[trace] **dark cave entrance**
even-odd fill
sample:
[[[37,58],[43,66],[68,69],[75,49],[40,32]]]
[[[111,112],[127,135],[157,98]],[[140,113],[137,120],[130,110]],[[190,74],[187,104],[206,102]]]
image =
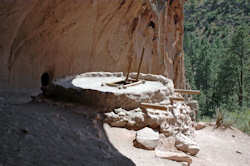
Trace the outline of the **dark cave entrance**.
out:
[[[151,20],[148,24],[148,26],[153,28],[154,30],[155,28],[155,23],[152,21]]]
[[[50,75],[48,72],[46,72],[42,74],[41,77],[41,83],[42,87],[47,86],[50,84],[50,78],[51,80]]]

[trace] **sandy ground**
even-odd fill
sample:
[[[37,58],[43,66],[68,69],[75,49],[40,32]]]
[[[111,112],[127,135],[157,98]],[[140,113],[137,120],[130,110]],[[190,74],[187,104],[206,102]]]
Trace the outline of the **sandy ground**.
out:
[[[155,157],[155,155],[154,151],[140,149],[133,146],[133,141],[135,137],[135,131],[122,128],[111,127],[107,124],[104,124],[104,128],[109,140],[119,152],[130,159],[138,166],[180,166],[183,164],[172,161],[163,159],[162,159]]]
[[[229,129],[225,130],[219,129],[215,129],[212,127],[208,127],[198,131],[196,131],[196,140],[200,146],[200,151],[196,157],[192,157],[194,162],[190,166],[250,166],[250,137],[236,129],[233,130]],[[132,160],[136,165],[141,166],[163,165],[174,166],[180,164],[161,159],[155,157],[154,152],[135,148],[133,147],[132,143],[135,137],[135,131],[124,129],[118,128],[114,128],[104,123],[104,128],[111,143],[118,149],[120,153]]]
[[[193,162],[192,166],[212,166],[210,165],[217,166],[250,166],[250,137],[243,133],[237,129],[215,129],[212,127],[208,127],[203,129],[196,132],[196,140],[200,146],[201,149],[197,156],[193,158]]]

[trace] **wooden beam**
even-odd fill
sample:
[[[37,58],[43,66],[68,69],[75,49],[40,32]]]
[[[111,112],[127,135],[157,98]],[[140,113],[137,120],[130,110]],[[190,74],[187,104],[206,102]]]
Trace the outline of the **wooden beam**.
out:
[[[171,103],[172,105],[174,101],[184,101],[184,98],[182,97],[169,97]]]
[[[105,83],[107,86],[116,87],[120,86],[120,85],[113,83]]]
[[[185,94],[196,95],[200,95],[200,91],[198,90],[190,90],[180,89],[176,89],[173,91],[178,93]]]
[[[129,63],[128,70],[125,81],[126,83],[128,81],[131,68],[132,63],[132,59],[133,58],[129,57]]]
[[[125,88],[137,85],[144,83],[143,79],[141,82],[141,80],[139,81],[130,83],[125,85],[120,84],[118,83],[124,81],[122,80],[120,81],[119,81],[108,83],[104,83],[108,86],[121,88]],[[131,81],[136,81],[133,79],[128,79]]]
[[[162,110],[166,111],[168,108],[166,106],[157,104],[146,103],[142,103],[139,105],[143,108],[149,108],[153,109]]]
[[[138,85],[143,83],[143,81],[139,81],[125,85],[123,85],[123,88],[126,88],[132,86]]]
[[[140,61],[137,74],[136,79],[136,81],[138,81],[140,73],[142,63],[144,55],[144,46],[143,48]]]

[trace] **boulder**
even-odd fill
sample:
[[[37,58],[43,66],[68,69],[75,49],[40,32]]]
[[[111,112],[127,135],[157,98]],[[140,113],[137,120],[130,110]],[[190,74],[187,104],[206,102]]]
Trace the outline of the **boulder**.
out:
[[[134,146],[136,147],[145,149],[150,150],[154,150],[157,145],[158,145],[159,139],[159,134],[158,132],[153,130],[153,129],[146,127],[145,128],[140,130],[136,132],[136,139],[134,141]]]
[[[196,155],[200,150],[200,149],[197,143],[195,142],[190,138],[181,133],[180,133],[176,135],[176,138],[175,145],[178,150],[182,151],[191,155]]]

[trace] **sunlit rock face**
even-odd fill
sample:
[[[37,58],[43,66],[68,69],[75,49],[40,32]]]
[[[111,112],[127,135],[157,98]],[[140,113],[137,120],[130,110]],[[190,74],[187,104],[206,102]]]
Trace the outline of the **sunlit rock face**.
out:
[[[173,80],[176,87],[180,88],[184,86],[183,42],[183,10],[184,0],[80,0],[0,0],[0,66],[0,88],[35,88],[40,87],[40,83],[41,75],[46,72],[51,73],[51,77],[56,78],[68,75],[93,71],[98,71],[127,72],[130,65],[132,71],[137,71],[143,47],[145,48],[144,57],[141,70],[144,73],[162,74]]]

